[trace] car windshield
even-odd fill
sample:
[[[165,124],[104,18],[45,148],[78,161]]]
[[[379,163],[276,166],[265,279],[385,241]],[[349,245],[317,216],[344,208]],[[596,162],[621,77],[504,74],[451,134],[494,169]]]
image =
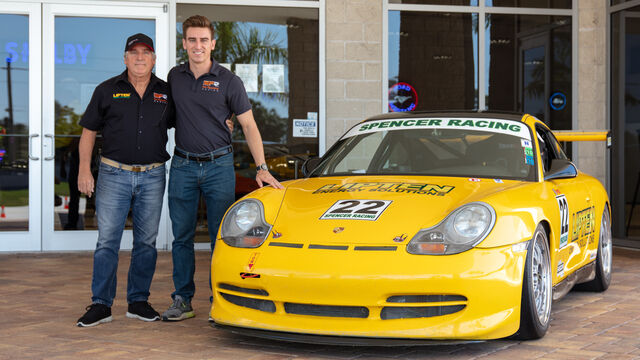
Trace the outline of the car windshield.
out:
[[[341,138],[324,157],[318,167],[309,176],[372,175],[415,175],[440,176],[479,177],[535,181],[535,161],[529,127],[520,122],[501,119],[448,119],[410,119],[369,121],[357,125]]]

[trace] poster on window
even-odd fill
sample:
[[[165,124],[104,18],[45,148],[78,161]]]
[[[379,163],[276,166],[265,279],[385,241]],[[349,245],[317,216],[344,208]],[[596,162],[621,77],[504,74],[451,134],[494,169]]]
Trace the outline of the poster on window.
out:
[[[242,81],[247,92],[258,92],[258,64],[235,64],[235,73]]]
[[[284,64],[265,64],[262,69],[263,71],[263,84],[262,91],[265,93],[284,93]]]

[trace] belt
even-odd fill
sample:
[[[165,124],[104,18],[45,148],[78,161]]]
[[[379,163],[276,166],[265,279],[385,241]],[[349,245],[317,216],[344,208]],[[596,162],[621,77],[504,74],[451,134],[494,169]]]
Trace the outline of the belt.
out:
[[[218,149],[212,152],[207,155],[201,155],[197,156],[189,153],[184,153],[176,148],[174,150],[174,155],[184,158],[188,160],[192,160],[200,162],[211,161],[227,154],[231,153],[233,150],[232,146],[226,146],[226,147]]]
[[[134,165],[136,166],[131,165],[123,164],[113,160],[101,156],[101,162],[108,165],[128,171],[135,172],[144,172],[164,165],[164,163],[154,163],[146,165]]]

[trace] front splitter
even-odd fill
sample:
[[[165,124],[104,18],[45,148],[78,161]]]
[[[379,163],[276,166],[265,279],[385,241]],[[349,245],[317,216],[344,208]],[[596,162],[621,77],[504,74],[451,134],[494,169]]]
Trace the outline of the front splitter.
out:
[[[317,335],[265,330],[218,324],[212,321],[210,323],[212,327],[240,335],[280,341],[311,344],[345,346],[384,346],[388,347],[399,346],[456,345],[483,342],[476,340],[440,340],[424,339],[402,338],[385,338],[345,336]]]

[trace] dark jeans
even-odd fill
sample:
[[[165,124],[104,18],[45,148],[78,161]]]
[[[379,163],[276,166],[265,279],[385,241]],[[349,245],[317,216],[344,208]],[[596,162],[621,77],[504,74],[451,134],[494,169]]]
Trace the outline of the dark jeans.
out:
[[[172,294],[172,298],[178,295],[189,302],[195,293],[194,274],[195,270],[194,239],[197,221],[198,202],[202,193],[206,203],[208,228],[211,245],[211,251],[213,251],[217,234],[223,215],[235,199],[235,175],[233,163],[233,153],[229,153],[213,160],[201,162],[174,156],[171,164],[169,184],[169,207],[174,239],[172,245],[173,269],[173,278],[175,290]]]

